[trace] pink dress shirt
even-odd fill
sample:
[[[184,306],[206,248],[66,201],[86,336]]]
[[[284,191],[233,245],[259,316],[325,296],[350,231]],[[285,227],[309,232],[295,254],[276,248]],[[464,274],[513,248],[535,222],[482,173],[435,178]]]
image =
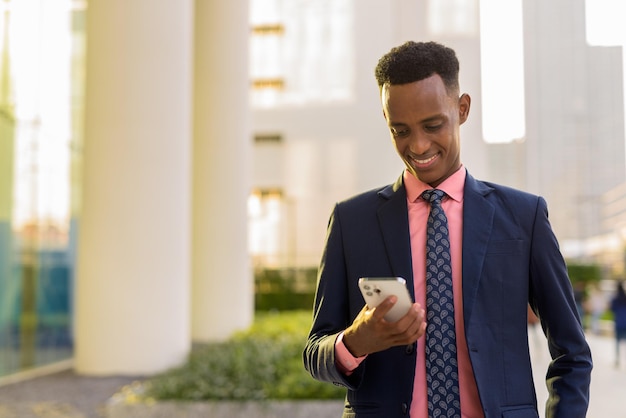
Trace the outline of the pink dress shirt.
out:
[[[446,192],[449,197],[445,198],[442,205],[448,219],[451,247],[458,363],[462,418],[480,418],[484,416],[469,356],[464,329],[462,286],[462,239],[463,195],[466,172],[463,166],[436,188]],[[409,226],[413,268],[413,277],[416,300],[422,307],[426,307],[425,276],[426,225],[430,206],[420,196],[423,191],[432,187],[420,181],[406,170],[403,177],[407,193]],[[427,405],[425,351],[425,335],[418,340],[417,357],[413,398],[410,411],[410,418],[428,418]],[[337,365],[344,373],[350,374],[366,357],[354,358],[342,342],[343,333],[339,335],[335,346]]]

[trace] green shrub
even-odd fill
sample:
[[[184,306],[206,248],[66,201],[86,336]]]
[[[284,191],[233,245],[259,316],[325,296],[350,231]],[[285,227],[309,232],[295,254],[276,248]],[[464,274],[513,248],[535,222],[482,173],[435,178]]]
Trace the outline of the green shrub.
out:
[[[256,270],[254,274],[255,282],[255,307],[256,311],[285,310],[308,310],[312,309],[315,294],[317,275],[317,268],[307,268],[273,269],[266,268]]]
[[[334,385],[315,381],[304,369],[302,363],[302,350],[310,327],[311,315],[310,311],[292,311],[284,313],[268,313],[258,314],[254,324],[249,330],[238,334],[226,342],[202,345],[194,348],[187,362],[182,366],[151,378],[146,383],[146,396],[163,400],[250,400],[273,399],[337,399],[345,397],[345,390]]]
[[[596,264],[583,264],[577,263],[572,261],[567,263],[568,274],[572,283],[582,283],[586,285],[590,283],[594,283],[600,281],[602,278],[602,271],[600,266]]]

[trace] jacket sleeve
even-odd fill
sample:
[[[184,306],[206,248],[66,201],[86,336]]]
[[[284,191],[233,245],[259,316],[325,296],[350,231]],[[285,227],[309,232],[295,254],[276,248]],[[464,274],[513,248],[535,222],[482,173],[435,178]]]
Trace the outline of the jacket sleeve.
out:
[[[566,265],[560,252],[557,241],[549,224],[547,206],[544,198],[538,198],[532,237],[531,262],[530,271],[531,278],[530,303],[540,317],[542,326],[547,337],[548,345],[552,359],[547,371],[546,380],[549,396],[546,406],[546,418],[582,418],[586,416],[589,400],[589,390],[592,365],[591,353],[584,334],[577,311],[572,288],[568,275]]]
[[[339,371],[336,365],[335,350],[335,343],[339,334],[348,327],[352,320],[349,303],[345,261],[342,240],[341,226],[337,206],[330,218],[327,233],[326,242],[318,275],[318,285],[315,299],[313,323],[303,354],[304,367],[315,379],[347,387],[355,391],[361,380],[363,364],[348,377]]]

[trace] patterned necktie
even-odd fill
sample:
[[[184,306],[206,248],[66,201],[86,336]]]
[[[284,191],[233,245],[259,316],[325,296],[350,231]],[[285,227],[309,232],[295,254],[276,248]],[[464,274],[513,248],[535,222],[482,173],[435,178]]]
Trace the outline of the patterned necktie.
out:
[[[431,205],[427,226],[426,257],[426,289],[427,299],[426,304],[427,318],[426,341],[426,371],[429,417],[461,417],[457,361],[451,261],[447,218],[440,203],[446,193],[436,188],[422,192],[422,198]]]

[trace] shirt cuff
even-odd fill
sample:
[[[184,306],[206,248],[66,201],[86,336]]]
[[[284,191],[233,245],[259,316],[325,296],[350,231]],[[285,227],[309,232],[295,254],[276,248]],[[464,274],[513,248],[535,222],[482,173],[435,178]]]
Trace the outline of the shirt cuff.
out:
[[[354,357],[346,347],[343,341],[343,337],[344,333],[342,331],[337,338],[335,344],[335,350],[336,364],[339,370],[344,374],[349,376],[365,359],[367,356],[358,357]]]

